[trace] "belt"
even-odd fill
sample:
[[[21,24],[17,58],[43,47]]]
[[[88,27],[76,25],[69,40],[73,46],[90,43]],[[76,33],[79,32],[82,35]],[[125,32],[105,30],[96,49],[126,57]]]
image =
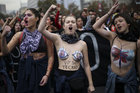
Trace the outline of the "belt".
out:
[[[45,55],[46,57],[46,53],[31,53],[29,54],[25,54],[24,53],[23,58],[27,58],[28,56],[32,56],[34,60],[38,60],[44,57]]]

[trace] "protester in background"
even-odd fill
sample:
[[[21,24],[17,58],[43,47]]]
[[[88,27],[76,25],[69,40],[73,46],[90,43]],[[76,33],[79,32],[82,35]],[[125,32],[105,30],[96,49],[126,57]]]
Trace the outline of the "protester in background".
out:
[[[13,74],[14,68],[12,57],[10,53],[9,53],[5,55],[1,55],[0,60],[0,61],[1,77],[0,75],[1,79],[2,77],[1,82],[2,83],[1,87],[4,86],[5,86],[5,92],[12,93],[14,93],[14,88],[12,80],[12,76],[11,75]],[[5,26],[10,24],[11,20],[12,20],[11,17],[7,17],[9,18],[6,18],[6,20],[2,26],[2,29],[0,35],[3,31]],[[10,31],[6,36],[6,40],[7,38],[6,42],[9,42],[12,37],[14,34],[14,32]],[[0,50],[2,50],[1,47]],[[2,34],[1,37],[2,39]],[[2,91],[4,92],[3,89]],[[1,41],[0,43],[1,45]]]
[[[20,49],[19,50],[19,45],[18,45],[13,48],[15,49],[12,49],[11,53],[10,51],[10,55],[12,59],[14,67],[14,69],[13,73],[11,73],[12,82],[13,82],[15,88],[16,90],[17,82],[18,68],[18,64],[20,60],[21,56]],[[13,26],[11,28],[11,33],[13,33],[13,35],[9,40],[10,42],[11,38],[15,35],[14,34],[23,30],[21,25],[21,21],[20,18],[17,17],[15,21]],[[8,40],[7,38],[6,40]]]
[[[83,21],[83,26],[85,26],[87,21],[88,9],[86,8],[85,7],[81,13],[81,15],[80,15]]]
[[[139,27],[140,25],[140,15],[138,11],[134,11],[131,15],[131,16],[135,22],[136,22]]]
[[[60,15],[60,11],[61,9],[59,3],[57,7],[57,12],[55,18],[55,26],[56,26],[58,30],[62,29],[62,23],[61,18],[62,20],[62,15]]]
[[[50,32],[57,31],[57,28],[55,27],[54,18],[50,16],[48,18],[47,16],[46,23],[46,30],[49,30]]]
[[[9,66],[10,62],[8,63],[5,61],[3,56],[1,54],[0,59],[0,93],[14,93],[14,87],[11,80],[9,76],[9,72],[12,72],[9,70]],[[0,52],[2,50],[1,47],[1,32],[0,35]]]

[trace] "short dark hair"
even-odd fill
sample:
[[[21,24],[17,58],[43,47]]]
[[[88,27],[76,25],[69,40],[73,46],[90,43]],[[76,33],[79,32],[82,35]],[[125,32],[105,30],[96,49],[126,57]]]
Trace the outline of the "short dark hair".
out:
[[[138,40],[140,36],[140,31],[139,31],[137,23],[135,23],[133,19],[129,14],[125,13],[118,13],[118,14],[114,16],[113,21],[114,26],[115,25],[114,20],[115,22],[115,19],[119,17],[123,17],[127,23],[128,24],[130,24],[129,29],[129,33],[134,34],[132,35],[136,35],[135,36]]]

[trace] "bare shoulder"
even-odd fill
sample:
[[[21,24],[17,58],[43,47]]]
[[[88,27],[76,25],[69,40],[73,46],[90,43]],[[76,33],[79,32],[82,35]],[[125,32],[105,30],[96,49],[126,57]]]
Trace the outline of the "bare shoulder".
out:
[[[19,36],[22,34],[22,30],[21,32],[18,32],[14,35]]]
[[[111,41],[118,35],[114,32],[110,32],[110,36],[109,40]]]
[[[55,33],[54,36],[58,37],[56,38],[61,38],[61,36],[60,35]]]
[[[54,36],[56,39],[56,41],[61,39],[61,35],[57,34],[54,34]]]
[[[11,42],[14,42],[17,41],[15,42],[19,41],[20,35],[21,37],[22,32],[18,32],[16,33],[15,33],[11,40]]]
[[[61,35],[57,34],[53,34],[54,36],[53,35],[54,39],[54,43],[55,45],[59,45],[59,44],[62,40],[61,39]]]
[[[14,37],[19,38],[20,38],[20,37],[22,33],[23,32],[17,32],[14,36]]]
[[[44,35],[47,39],[47,37],[52,38],[50,39],[54,38],[52,39],[57,39],[61,36],[59,34],[55,33],[53,33],[49,32],[49,36],[46,37],[46,35],[45,34],[41,34]]]
[[[87,46],[86,42],[82,40],[79,41],[80,45],[81,45],[85,47]]]

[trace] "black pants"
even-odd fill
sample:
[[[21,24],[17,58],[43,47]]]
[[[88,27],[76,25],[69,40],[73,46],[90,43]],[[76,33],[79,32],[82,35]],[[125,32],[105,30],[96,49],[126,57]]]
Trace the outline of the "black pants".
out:
[[[124,93],[124,83],[116,83],[115,86],[115,93]]]
[[[5,83],[5,78],[0,72],[0,93],[7,93],[7,86],[6,88],[7,85]]]
[[[86,91],[84,88],[80,90],[75,90],[71,89],[71,93],[87,93],[87,89]]]

